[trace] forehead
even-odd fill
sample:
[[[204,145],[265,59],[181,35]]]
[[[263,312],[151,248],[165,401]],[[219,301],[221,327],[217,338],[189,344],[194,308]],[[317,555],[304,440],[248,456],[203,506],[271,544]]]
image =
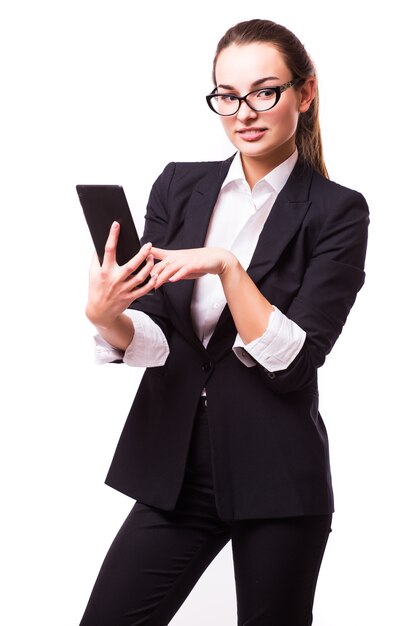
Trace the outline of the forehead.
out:
[[[289,80],[290,76],[290,72],[280,51],[271,43],[255,43],[240,45],[233,44],[226,48],[219,54],[216,65],[216,81],[217,85],[224,84],[245,88],[249,86],[258,79],[265,77],[274,76],[284,81]]]

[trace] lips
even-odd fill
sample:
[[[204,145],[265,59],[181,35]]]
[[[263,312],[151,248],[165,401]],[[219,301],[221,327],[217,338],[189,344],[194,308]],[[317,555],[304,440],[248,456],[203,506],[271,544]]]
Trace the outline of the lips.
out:
[[[260,127],[249,127],[247,128],[243,128],[236,131],[237,134],[243,139],[249,141],[254,141],[259,139],[266,133],[267,129]]]

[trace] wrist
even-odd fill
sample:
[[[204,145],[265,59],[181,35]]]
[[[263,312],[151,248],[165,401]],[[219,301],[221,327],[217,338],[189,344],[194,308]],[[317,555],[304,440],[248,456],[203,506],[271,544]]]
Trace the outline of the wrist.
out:
[[[239,262],[237,258],[233,253],[229,251],[225,251],[224,257],[222,261],[221,268],[218,274],[221,280],[231,273],[237,270],[241,267]]]
[[[130,344],[134,336],[135,332],[133,321],[127,316],[122,314],[114,318],[111,323],[107,324],[107,322],[95,324],[96,329],[101,337],[114,347],[124,352]]]
[[[102,330],[105,331],[112,327],[116,323],[117,318],[110,318],[104,315],[98,310],[93,306],[87,305],[85,312],[86,316],[91,323],[96,327],[99,332]]]

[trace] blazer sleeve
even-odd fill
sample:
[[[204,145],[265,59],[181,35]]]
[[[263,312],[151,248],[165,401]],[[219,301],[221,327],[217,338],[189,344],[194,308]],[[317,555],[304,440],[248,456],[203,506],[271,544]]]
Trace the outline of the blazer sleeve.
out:
[[[144,232],[141,238],[141,244],[150,242],[157,247],[164,247],[166,239],[166,233],[168,224],[167,201],[169,191],[175,170],[175,163],[169,163],[154,183],[151,190],[146,210]],[[169,339],[171,330],[171,323],[167,312],[163,295],[162,290],[155,290],[155,291],[134,301],[128,308],[146,313],[162,330],[169,343]]]
[[[368,206],[363,196],[357,192],[346,189],[343,197],[328,213],[318,236],[298,292],[285,314],[300,326],[306,333],[306,339],[300,352],[287,369],[275,372],[269,372],[260,366],[258,368],[268,385],[278,393],[292,392],[309,385],[315,382],[317,370],[324,362],[341,332],[357,294],[364,282],[365,276],[364,268],[369,220]]]

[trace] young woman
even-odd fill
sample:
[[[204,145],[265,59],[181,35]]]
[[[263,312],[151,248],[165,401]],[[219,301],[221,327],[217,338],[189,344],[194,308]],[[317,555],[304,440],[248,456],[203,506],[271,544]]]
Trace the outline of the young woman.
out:
[[[317,372],[340,333],[363,280],[369,210],[362,195],[329,181],[323,160],[318,115],[317,81],[313,64],[299,40],[285,28],[267,20],[251,20],[232,27],[219,42],[213,66],[214,89],[207,98],[208,106],[219,116],[236,153],[224,162],[170,163],[153,185],[148,205],[142,250],[122,268],[114,261],[119,225],[112,226],[102,268],[95,258],[91,270],[87,316],[98,329],[97,348],[99,362],[122,360],[131,365],[147,366],[105,482],[137,500],[104,561],[81,624],[85,626],[167,625],[210,562],[228,541],[232,541],[239,625],[310,626],[317,577],[331,526],[333,499],[326,430],[318,409]],[[131,273],[146,258],[146,265],[136,276]],[[213,622],[221,623],[221,615],[213,615]]]

